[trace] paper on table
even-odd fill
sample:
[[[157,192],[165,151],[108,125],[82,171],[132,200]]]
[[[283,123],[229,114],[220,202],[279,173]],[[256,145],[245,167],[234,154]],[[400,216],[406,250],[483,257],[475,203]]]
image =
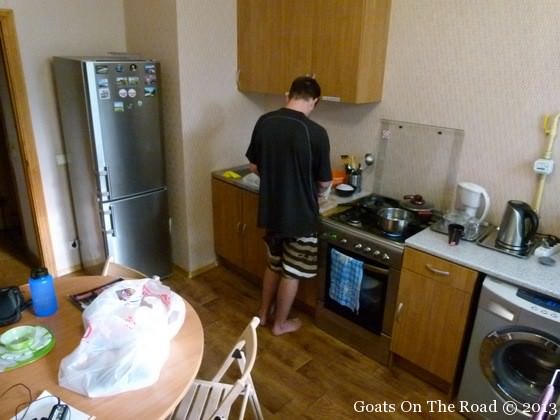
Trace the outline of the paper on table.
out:
[[[58,399],[47,391],[45,389],[31,404],[26,413],[26,408],[18,412],[16,416],[11,418],[11,420],[18,420],[22,419],[25,413],[25,419],[41,418],[43,417],[48,418],[53,406],[58,403]],[[71,406],[68,406],[70,410],[70,415],[68,418],[72,420],[94,420],[96,416],[91,416]],[[60,404],[67,404],[61,400]]]

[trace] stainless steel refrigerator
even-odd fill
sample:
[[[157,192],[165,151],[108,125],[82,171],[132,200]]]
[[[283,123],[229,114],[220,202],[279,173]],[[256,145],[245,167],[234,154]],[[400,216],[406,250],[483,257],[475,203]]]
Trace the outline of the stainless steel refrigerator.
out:
[[[160,67],[158,61],[120,58],[53,57],[53,69],[69,174],[74,216],[82,265],[89,272],[101,266],[108,255],[113,256],[116,262],[132,267],[149,275],[168,276],[171,272],[171,260],[169,222],[162,139],[161,116]]]

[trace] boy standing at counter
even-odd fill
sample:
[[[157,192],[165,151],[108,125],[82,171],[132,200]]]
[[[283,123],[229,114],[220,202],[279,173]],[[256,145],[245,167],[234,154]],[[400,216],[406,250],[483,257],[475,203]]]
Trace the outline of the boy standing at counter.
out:
[[[298,330],[302,324],[298,318],[288,318],[300,282],[313,278],[317,273],[318,240],[317,235],[319,210],[318,197],[326,191],[331,184],[330,147],[328,135],[324,128],[308,118],[321,97],[321,89],[316,80],[310,77],[298,77],[292,83],[285,107],[262,115],[256,123],[246,155],[250,162],[252,170],[260,175],[259,214],[258,224],[266,230],[265,240],[268,251],[268,264],[264,274],[262,296],[259,314],[262,326],[273,316],[272,332],[275,336]]]

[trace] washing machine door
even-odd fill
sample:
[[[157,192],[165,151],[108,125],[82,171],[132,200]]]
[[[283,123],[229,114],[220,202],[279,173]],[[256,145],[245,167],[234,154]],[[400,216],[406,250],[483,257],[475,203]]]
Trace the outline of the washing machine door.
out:
[[[560,339],[535,329],[517,326],[499,330],[488,334],[482,342],[480,349],[480,361],[482,370],[489,382],[504,399],[516,401],[521,408],[526,408],[528,404],[537,402],[544,389],[551,379],[556,369],[560,369]]]

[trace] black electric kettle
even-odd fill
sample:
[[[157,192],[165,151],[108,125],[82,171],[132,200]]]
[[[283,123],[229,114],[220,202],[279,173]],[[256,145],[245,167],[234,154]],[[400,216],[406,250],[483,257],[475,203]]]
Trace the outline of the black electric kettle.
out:
[[[539,222],[538,216],[531,206],[524,202],[516,200],[511,200],[507,203],[496,239],[496,246],[505,249],[518,253],[522,253],[527,250],[537,230]]]

